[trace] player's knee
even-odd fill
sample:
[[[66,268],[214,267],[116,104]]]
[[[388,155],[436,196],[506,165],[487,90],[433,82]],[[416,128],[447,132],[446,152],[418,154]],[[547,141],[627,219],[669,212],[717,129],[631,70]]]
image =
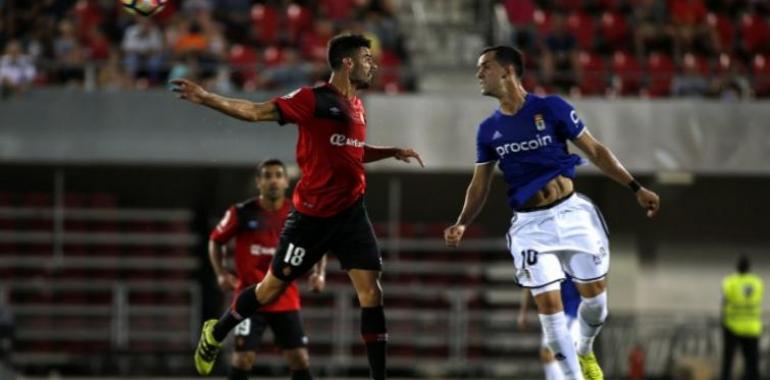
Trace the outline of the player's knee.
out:
[[[257,298],[260,304],[265,305],[270,304],[274,302],[281,296],[288,286],[288,283],[275,279],[276,280],[264,281],[257,285]]]
[[[592,298],[597,296],[606,291],[606,280],[601,280],[588,283],[577,283],[576,286],[582,298]]]
[[[581,300],[580,313],[584,320],[589,320],[594,323],[601,323],[605,321],[608,315],[607,298],[607,292],[602,292],[592,297],[582,297]]]
[[[363,307],[374,307],[379,306],[383,304],[383,299],[382,290],[380,286],[379,281],[375,281],[362,288],[357,290],[360,305]]]
[[[291,371],[301,370],[309,368],[309,356],[308,352],[306,348],[299,348],[286,351],[286,356],[289,367]]]
[[[234,352],[232,358],[232,365],[237,368],[248,370],[253,366],[256,361],[256,354],[253,352]]]

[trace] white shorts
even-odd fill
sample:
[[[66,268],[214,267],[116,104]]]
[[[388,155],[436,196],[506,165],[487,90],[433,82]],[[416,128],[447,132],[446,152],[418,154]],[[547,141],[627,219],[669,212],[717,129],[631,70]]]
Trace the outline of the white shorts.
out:
[[[558,290],[558,284],[568,275],[576,282],[590,282],[599,280],[605,277],[609,268],[609,247],[608,234],[604,220],[598,209],[586,196],[574,194],[547,209],[515,213],[507,238],[509,249],[513,257],[517,285],[535,290],[546,287],[550,290]]]

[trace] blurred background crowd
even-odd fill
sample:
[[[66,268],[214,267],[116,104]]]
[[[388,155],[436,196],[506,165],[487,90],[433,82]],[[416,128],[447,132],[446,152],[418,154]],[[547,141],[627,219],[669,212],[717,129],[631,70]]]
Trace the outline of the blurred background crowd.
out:
[[[326,78],[324,48],[331,35],[345,31],[363,33],[371,38],[382,69],[375,90],[392,93],[417,91],[415,70],[410,63],[409,35],[414,31],[401,25],[398,15],[412,3],[393,0],[170,0],[163,12],[152,18],[134,17],[122,11],[118,0],[48,0],[42,1],[0,0],[0,48],[4,50],[0,71],[5,90],[57,84],[108,89],[144,88],[163,84],[167,79],[184,76],[204,81],[220,91],[289,88]],[[524,81],[529,89],[582,95],[661,96],[708,96],[729,99],[770,96],[770,30],[768,1],[750,0],[506,0],[479,2],[478,7],[490,7],[505,13],[504,38],[494,38],[495,19],[481,20],[485,43],[510,43],[528,53],[529,72]]]

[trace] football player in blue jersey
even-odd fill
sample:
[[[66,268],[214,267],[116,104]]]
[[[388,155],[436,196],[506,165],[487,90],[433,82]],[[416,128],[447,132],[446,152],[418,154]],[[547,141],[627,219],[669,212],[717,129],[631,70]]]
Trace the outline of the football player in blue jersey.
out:
[[[607,317],[606,275],[609,268],[609,251],[607,230],[600,212],[587,197],[574,192],[575,167],[581,163],[581,157],[568,152],[567,142],[571,141],[607,176],[629,189],[650,218],[658,212],[660,203],[658,195],[639,184],[609,149],[590,134],[571,105],[558,96],[542,97],[527,93],[521,83],[523,71],[523,55],[517,50],[506,45],[485,49],[479,58],[477,74],[483,94],[498,99],[500,107],[479,125],[477,135],[477,162],[466,194],[463,208],[455,224],[445,230],[445,241],[450,248],[458,246],[465,230],[482,208],[488,194],[496,161],[508,185],[508,204],[514,211],[510,229],[506,236],[516,271],[516,280],[519,285],[530,290],[535,300],[545,340],[561,367],[566,379],[603,379],[602,371],[593,352],[593,342]],[[580,335],[576,347],[570,338],[560,295],[560,283],[568,275],[575,281],[582,300],[579,310]]]

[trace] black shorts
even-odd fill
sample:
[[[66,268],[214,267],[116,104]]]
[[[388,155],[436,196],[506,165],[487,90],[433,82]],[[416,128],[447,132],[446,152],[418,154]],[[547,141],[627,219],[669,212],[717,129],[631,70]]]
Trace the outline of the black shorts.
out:
[[[273,333],[275,345],[283,350],[288,350],[307,346],[307,338],[303,329],[299,313],[298,311],[290,311],[288,312],[259,312],[237,325],[234,330],[235,340],[235,351],[240,352],[249,351],[253,351],[260,345],[264,331],[269,326]]]
[[[293,210],[286,220],[272,264],[272,272],[278,278],[284,281],[291,281],[303,275],[327,253],[332,253],[337,257],[343,269],[382,270],[382,260],[377,241],[362,198],[347,209],[334,216],[326,218],[312,217]]]

